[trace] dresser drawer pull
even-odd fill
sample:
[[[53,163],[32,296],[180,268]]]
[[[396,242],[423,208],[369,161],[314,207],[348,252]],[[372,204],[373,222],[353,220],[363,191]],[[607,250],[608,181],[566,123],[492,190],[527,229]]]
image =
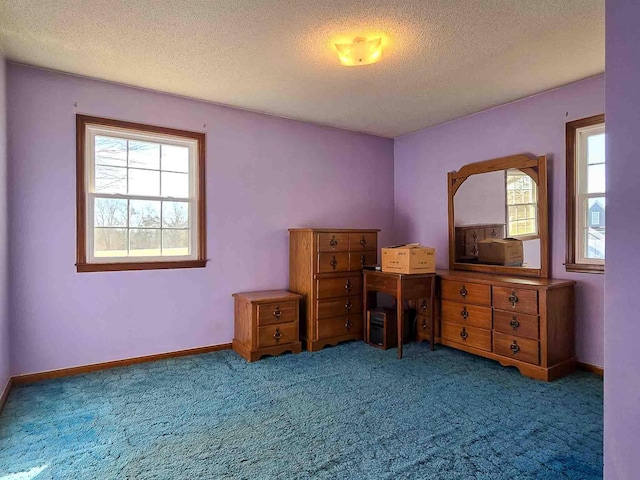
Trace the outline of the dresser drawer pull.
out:
[[[496,228],[492,229],[491,234],[490,232],[490,237],[495,238],[497,237],[497,233],[495,229]]]
[[[348,313],[351,310],[352,306],[352,304],[351,299],[347,299],[347,301],[345,305],[344,306]]]
[[[350,291],[352,287],[352,285],[350,281],[351,280],[347,280],[345,284],[345,288],[347,292],[351,292]]]
[[[273,336],[276,342],[279,342],[281,338],[283,335],[279,330],[279,328],[277,328]]]
[[[516,316],[513,316],[513,318],[510,322],[510,326],[514,329],[512,330],[517,330],[520,325],[519,321],[518,321]]]
[[[513,342],[510,347],[511,350],[513,354],[517,354],[520,349],[519,345],[518,345],[516,340],[513,340]]]
[[[467,296],[468,292],[466,289],[467,288],[463,285],[459,293],[464,299]]]
[[[336,240],[335,235],[334,235],[330,241],[331,242],[329,242],[332,247],[336,247],[338,245],[338,241]]]
[[[352,323],[350,319],[347,319],[345,325],[346,328],[349,332],[352,325]]]
[[[421,306],[421,309],[424,311],[426,311],[428,307],[428,303],[427,301],[423,299]]]
[[[333,270],[335,270],[338,263],[336,259],[335,255],[334,255],[330,263],[330,266],[331,264]]]
[[[279,308],[279,306],[277,306],[272,315],[278,319],[280,318],[282,312],[281,311]]]
[[[469,313],[466,308],[467,307],[463,307],[463,310],[461,311],[461,315],[464,320],[465,320],[469,317]]]
[[[423,320],[421,326],[424,330],[425,329],[428,327],[427,321],[425,317],[423,317]]]
[[[359,243],[360,243],[360,244],[363,248],[365,247],[367,243],[365,238],[364,235],[363,236]]]
[[[468,337],[468,333],[467,333],[465,328],[463,326],[462,332],[461,330],[460,336],[465,342]]]
[[[367,256],[363,255],[362,254],[360,262],[362,266],[364,266],[366,262],[366,257]]]
[[[519,300],[514,290],[512,292],[508,300],[512,303],[512,307],[515,308],[516,306],[516,304]]]

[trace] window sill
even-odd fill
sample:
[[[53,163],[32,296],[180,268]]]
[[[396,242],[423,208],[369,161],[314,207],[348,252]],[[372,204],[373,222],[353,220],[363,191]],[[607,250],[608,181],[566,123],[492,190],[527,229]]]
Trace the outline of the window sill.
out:
[[[567,272],[581,273],[604,274],[605,272],[605,264],[582,264],[566,263],[565,266]]]
[[[145,262],[123,262],[101,263],[90,263],[76,264],[78,273],[91,272],[122,271],[145,270],[171,269],[188,268],[202,268],[206,267],[206,260],[183,260],[179,261],[167,261]]]

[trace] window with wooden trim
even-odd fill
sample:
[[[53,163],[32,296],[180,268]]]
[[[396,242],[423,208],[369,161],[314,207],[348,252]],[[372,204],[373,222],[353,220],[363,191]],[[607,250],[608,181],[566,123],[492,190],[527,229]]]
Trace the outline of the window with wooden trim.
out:
[[[605,121],[604,114],[566,123],[567,198],[567,252],[566,267],[567,271],[594,273],[603,273],[605,269],[605,244],[606,194]]]
[[[204,184],[205,134],[80,115],[77,116],[77,271],[81,272],[205,267],[206,261],[205,195]]]
[[[537,206],[537,193],[536,184],[530,176],[518,169],[508,169],[506,173],[507,237],[517,238],[520,237],[533,237],[538,235]]]

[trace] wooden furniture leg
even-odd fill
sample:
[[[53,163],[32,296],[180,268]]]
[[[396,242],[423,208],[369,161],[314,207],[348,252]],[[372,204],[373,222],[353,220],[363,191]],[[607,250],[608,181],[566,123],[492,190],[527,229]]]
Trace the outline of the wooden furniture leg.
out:
[[[436,320],[435,315],[435,277],[432,277],[430,283],[431,289],[430,296],[431,319],[430,324],[430,347],[431,351],[435,351],[434,341],[435,343],[435,324]]]
[[[402,359],[403,335],[403,305],[402,288],[402,284],[400,279],[398,279],[396,285],[397,320],[398,344],[398,359]]]

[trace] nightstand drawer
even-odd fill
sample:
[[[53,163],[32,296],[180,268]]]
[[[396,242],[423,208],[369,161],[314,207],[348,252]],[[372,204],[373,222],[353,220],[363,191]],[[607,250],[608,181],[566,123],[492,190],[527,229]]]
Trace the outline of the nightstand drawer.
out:
[[[349,233],[325,233],[317,233],[317,252],[332,252],[349,251]]]
[[[485,307],[473,305],[468,305],[460,303],[442,300],[442,320],[486,329],[491,329],[492,325],[492,309],[489,307]]]
[[[285,324],[273,325],[258,328],[258,348],[270,347],[273,346],[287,344],[299,341],[297,323],[287,323]]]
[[[494,308],[510,312],[512,311],[532,314],[536,315],[538,312],[538,292],[535,290],[501,287],[493,287],[493,304]]]
[[[486,306],[491,306],[491,286],[487,285],[461,282],[457,281],[443,279],[441,283],[441,294],[443,299],[450,300],[463,303],[467,303]]]
[[[285,301],[258,305],[258,325],[263,326],[267,325],[285,323],[295,321],[298,317],[298,302],[292,301]]]

